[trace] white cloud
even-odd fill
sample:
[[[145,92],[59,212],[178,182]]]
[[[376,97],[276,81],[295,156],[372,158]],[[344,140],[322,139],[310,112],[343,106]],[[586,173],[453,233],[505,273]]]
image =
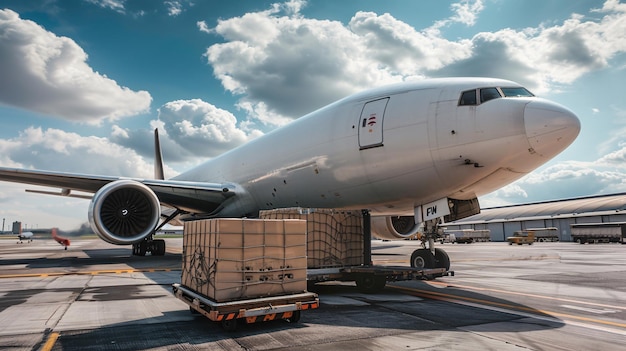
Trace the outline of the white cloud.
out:
[[[570,84],[585,74],[608,66],[609,60],[619,53],[626,53],[626,12],[609,12],[598,21],[589,20],[585,21],[581,15],[574,14],[562,24],[550,27],[530,28],[523,30],[504,29],[493,33],[485,32],[476,34],[471,40],[473,49],[471,55],[431,74],[437,75],[492,75],[515,80],[526,85],[539,94],[552,90],[560,84]]]
[[[105,138],[91,136],[87,137],[53,128],[46,129],[30,127],[20,133],[17,137],[9,139],[0,139],[0,165],[4,166],[92,174],[96,174],[148,178],[153,177],[153,165],[147,162],[133,150],[111,142]]]
[[[70,38],[57,36],[31,21],[21,19],[18,14],[10,10],[0,10],[0,74],[4,82],[0,86],[0,102],[12,106],[62,118],[72,121],[95,124],[105,119],[113,120],[142,113],[148,112],[152,98],[147,91],[136,92],[119,85],[113,80],[93,70],[87,63],[87,54]]]
[[[626,192],[626,144],[620,149],[606,155],[593,162],[568,161],[559,163],[534,172],[513,183],[479,199],[482,207],[490,207],[539,201],[545,201],[576,197]]]
[[[125,4],[126,0],[84,0],[95,5],[97,5],[103,8],[108,9],[124,14],[125,12]]]
[[[295,14],[281,16],[277,7],[263,12],[248,13],[242,16],[219,21],[216,27],[209,30],[222,36],[227,42],[210,46],[205,54],[214,71],[215,75],[226,89],[236,94],[243,94],[245,102],[255,105],[259,102],[265,103],[267,110],[273,113],[279,120],[286,117],[295,118],[351,93],[373,85],[399,81],[403,78],[374,58],[368,50],[368,43],[338,21],[307,19]],[[264,121],[270,121],[272,117],[265,117]]]
[[[168,138],[180,147],[196,157],[213,157],[242,144],[262,134],[261,132],[255,129],[248,129],[244,130],[237,125],[237,119],[229,112],[218,108],[197,98],[192,100],[179,100],[167,103],[159,109],[159,121]]]
[[[205,21],[198,21],[196,24],[199,30],[199,31],[207,33],[212,33],[210,28],[208,26]]]
[[[483,1],[462,1],[451,6],[453,13],[450,17],[423,29],[415,28],[387,14],[380,15],[370,12],[357,12],[347,24],[334,21],[305,18],[299,12],[302,2],[273,5],[270,9],[222,20],[213,28],[209,28],[204,21],[197,24],[200,31],[221,35],[225,42],[210,46],[205,54],[216,76],[228,91],[241,96],[241,106],[258,106],[261,102],[269,116],[257,116],[265,123],[280,125],[285,118],[296,118],[346,95],[372,86],[429,76],[493,76],[517,81],[539,94],[558,91],[561,86],[570,84],[585,74],[608,66],[612,58],[626,51],[626,14],[619,3],[608,0],[600,11],[603,17],[587,19],[577,13],[558,25],[477,33],[470,39],[446,39],[438,29],[451,23],[460,23],[472,27],[485,6]]]
[[[428,32],[434,33],[438,33],[440,29],[453,23],[459,23],[464,24],[467,26],[474,26],[479,14],[484,8],[482,0],[477,0],[473,1],[467,0],[463,0],[458,3],[455,3],[451,5],[454,15],[447,19],[437,21],[434,25],[427,29]]]
[[[165,4],[167,8],[168,14],[170,16],[177,16],[181,14],[183,10],[182,8],[182,4],[178,1],[165,1]]]

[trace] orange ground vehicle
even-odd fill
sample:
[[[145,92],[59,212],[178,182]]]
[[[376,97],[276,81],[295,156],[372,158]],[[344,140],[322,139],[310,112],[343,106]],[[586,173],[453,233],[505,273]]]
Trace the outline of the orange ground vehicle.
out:
[[[54,228],[52,230],[52,238],[56,241],[61,245],[65,247],[63,248],[66,250],[68,249],[66,248],[70,246],[70,240],[66,238],[61,237],[57,235],[57,230],[58,229]]]

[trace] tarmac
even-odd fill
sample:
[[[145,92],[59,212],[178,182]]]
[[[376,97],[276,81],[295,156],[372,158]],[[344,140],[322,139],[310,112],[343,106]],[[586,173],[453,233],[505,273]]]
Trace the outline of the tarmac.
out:
[[[182,238],[167,239],[167,252],[165,256],[132,257],[130,247],[111,245],[97,239],[75,239],[67,251],[52,240],[41,239],[19,245],[13,238],[0,239],[0,350],[363,350],[623,350],[626,339],[626,245],[614,244],[581,245],[573,243],[536,243],[531,246],[511,246],[501,242],[458,245],[448,244],[438,245],[449,253],[455,275],[428,281],[390,282],[380,294],[361,294],[351,282],[317,285],[321,308],[303,312],[299,323],[290,323],[281,320],[240,326],[235,332],[225,332],[218,323],[190,313],[188,306],[173,296],[171,284],[180,282]],[[385,242],[374,240],[372,249],[374,263],[382,265],[408,265],[409,254],[420,245],[418,241],[395,241]]]

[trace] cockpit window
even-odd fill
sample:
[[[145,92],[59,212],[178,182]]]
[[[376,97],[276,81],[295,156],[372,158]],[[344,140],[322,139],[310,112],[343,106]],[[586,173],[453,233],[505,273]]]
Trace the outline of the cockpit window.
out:
[[[459,103],[459,105],[477,105],[476,90],[469,90],[471,91],[466,91],[462,93]]]
[[[459,106],[475,106],[480,103],[484,103],[491,100],[503,97],[534,97],[534,94],[522,87],[489,87],[487,88],[475,89],[462,92],[459,101]]]
[[[481,103],[494,99],[501,98],[501,96],[497,88],[482,88],[484,89],[480,89],[480,97]]]
[[[505,97],[532,97],[534,96],[531,92],[526,89],[522,87],[502,87],[501,90]]]

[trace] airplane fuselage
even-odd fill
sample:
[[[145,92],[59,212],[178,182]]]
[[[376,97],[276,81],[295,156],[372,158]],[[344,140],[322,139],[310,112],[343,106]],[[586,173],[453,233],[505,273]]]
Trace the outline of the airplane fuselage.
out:
[[[347,209],[368,209],[372,215],[372,231],[387,238],[405,238],[418,229],[417,223],[443,218],[450,221],[480,212],[477,197],[495,190],[527,174],[565,149],[580,132],[580,122],[572,112],[560,105],[537,97],[515,82],[486,78],[450,78],[409,82],[369,90],[347,97],[296,120],[285,126],[208,161],[172,179],[162,179],[162,164],[156,161],[155,180],[6,168],[0,168],[0,180],[56,187],[62,190],[57,193],[30,190],[37,193],[82,197],[71,192],[75,190],[93,193],[88,213],[92,228],[103,240],[115,244],[133,244],[134,253],[141,255],[149,251],[160,256],[166,252],[164,242],[151,239],[161,219],[171,220],[177,216],[183,220],[216,217],[255,217],[262,210],[293,207]],[[171,212],[161,210],[164,204]],[[159,144],[155,133],[155,145]]]
[[[417,206],[442,198],[469,199],[491,192],[527,174],[566,148],[578,134],[581,125],[573,113],[560,105],[531,95],[507,97],[501,88],[523,89],[517,83],[497,79],[475,78],[429,80],[375,89],[347,97],[290,123],[286,128],[281,128],[211,160],[173,179],[200,182],[223,182],[231,185],[238,195],[226,201],[216,213],[219,217],[254,215],[258,210],[291,207],[371,209],[373,215],[410,215]],[[497,87],[502,97],[481,101],[482,95]],[[462,101],[461,95],[475,90],[475,103]]]

